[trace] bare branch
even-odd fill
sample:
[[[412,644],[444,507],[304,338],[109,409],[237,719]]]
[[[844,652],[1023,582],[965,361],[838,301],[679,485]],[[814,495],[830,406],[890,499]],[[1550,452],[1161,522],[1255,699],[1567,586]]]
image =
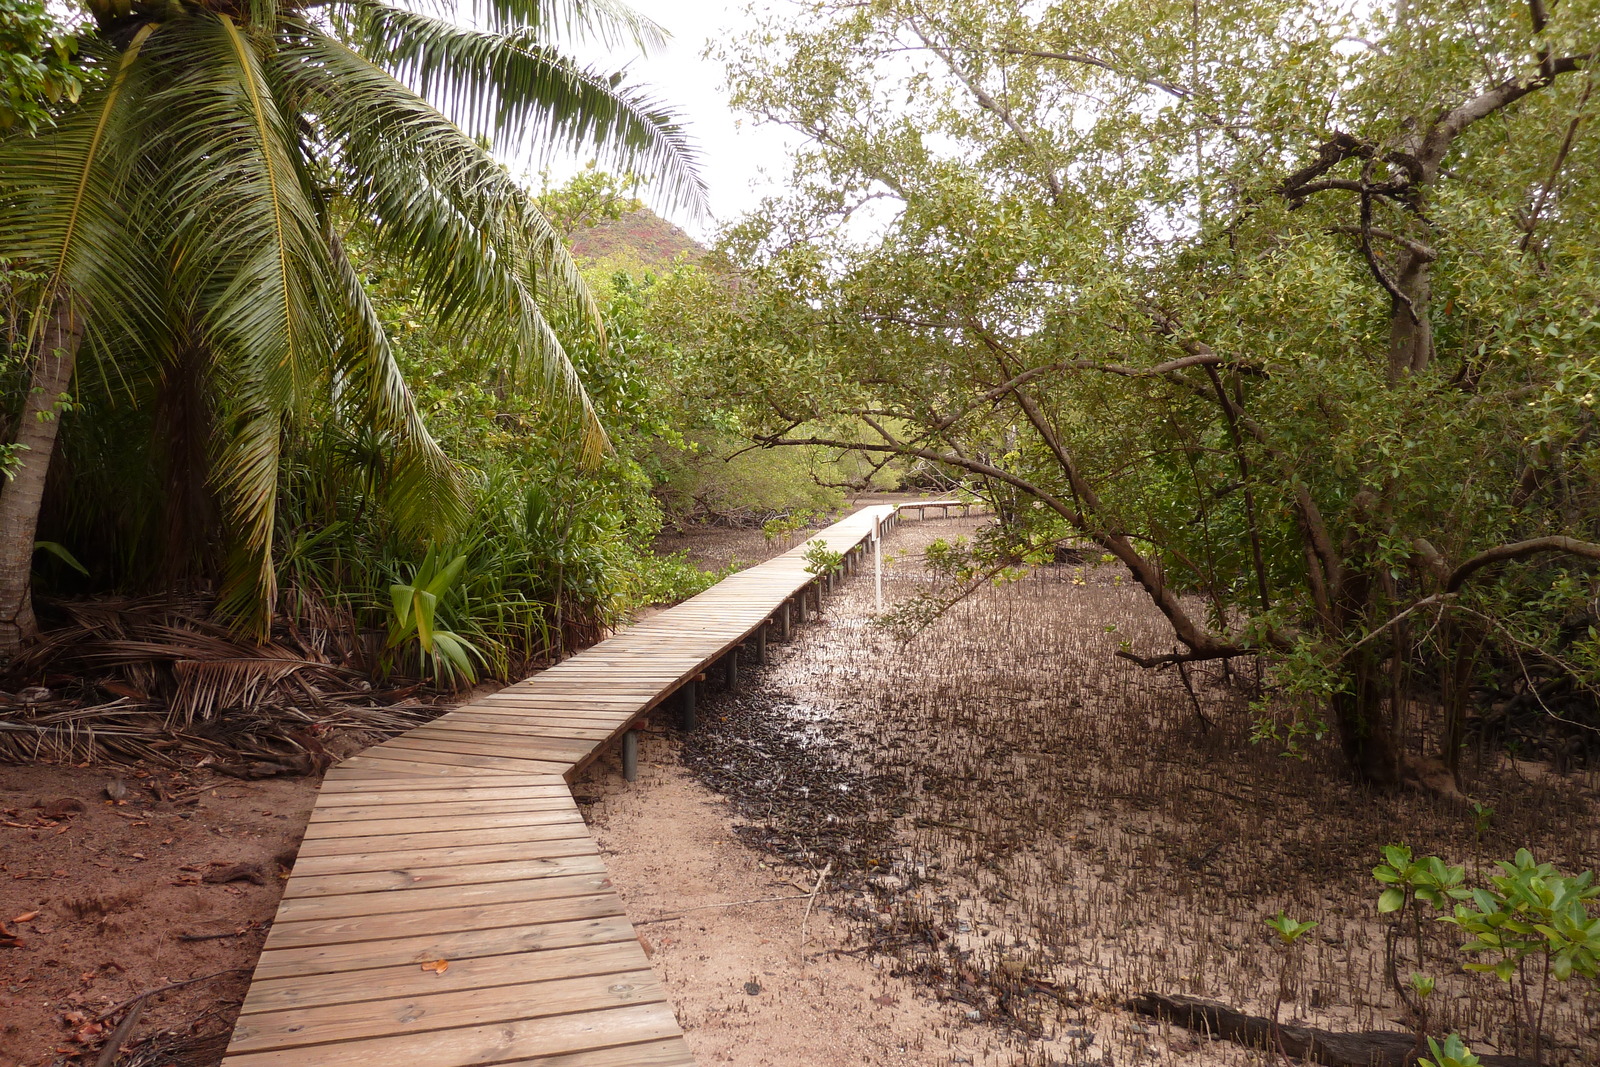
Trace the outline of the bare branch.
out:
[[[1421,321],[1414,302],[1387,273],[1377,259],[1371,243],[1372,198],[1367,186],[1367,174],[1363,173],[1360,205],[1360,247],[1371,274],[1390,295],[1395,304],[1405,308],[1413,324],[1420,325]]]
[[[1216,645],[1203,650],[1197,649],[1186,652],[1177,652],[1148,657],[1139,655],[1127,649],[1119,649],[1114,653],[1117,657],[1129,660],[1146,669],[1159,669],[1174,665],[1260,655],[1263,650],[1253,647],[1230,645]]]
[[[1537,538],[1495,547],[1478,554],[1460,565],[1449,575],[1444,592],[1455,593],[1473,573],[1483,568],[1497,563],[1544,553],[1559,552],[1600,561],[1600,544],[1557,535]]]
[[[976,80],[963,69],[949,49],[934,43],[915,20],[907,18],[907,24],[926,47],[941,59],[956,78],[964,84],[980,106],[997,116],[1025,148],[1036,155],[1038,154],[1032,138],[1015,119],[1010,110],[1006,105],[989,94]],[[1044,164],[1045,178],[1055,200],[1059,201],[1065,193],[1059,177],[1047,160],[1041,160]]]
[[[1369,236],[1394,243],[1404,248],[1414,256],[1423,261],[1430,262],[1437,258],[1437,253],[1432,247],[1414,239],[1385,229],[1369,228],[1366,232]],[[1361,235],[1363,231],[1359,226],[1340,225],[1328,227],[1326,232],[1332,234]]]
[[[1002,53],[1019,57],[1054,60],[1102,69],[1133,81],[1159,89],[1179,99],[1188,100],[1194,95],[1192,90],[1177,84],[1125,69],[1115,63],[1082,53],[1046,51],[1004,46],[996,50]]]

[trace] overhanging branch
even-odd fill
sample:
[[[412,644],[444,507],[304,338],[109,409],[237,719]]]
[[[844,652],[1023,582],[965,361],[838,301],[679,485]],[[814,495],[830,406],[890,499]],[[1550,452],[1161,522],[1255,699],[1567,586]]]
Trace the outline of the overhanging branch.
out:
[[[1578,540],[1570,537],[1557,535],[1537,538],[1495,547],[1481,553],[1458,566],[1450,575],[1445,584],[1445,593],[1455,593],[1476,571],[1498,563],[1540,554],[1558,552],[1600,561],[1600,544]]]

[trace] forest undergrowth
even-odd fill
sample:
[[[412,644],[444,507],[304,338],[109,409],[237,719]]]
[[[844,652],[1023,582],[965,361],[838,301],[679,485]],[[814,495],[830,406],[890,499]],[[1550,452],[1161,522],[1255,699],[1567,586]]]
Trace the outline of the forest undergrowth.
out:
[[[1466,792],[1479,809],[1416,792],[1381,792],[1353,782],[1327,748],[1294,757],[1250,740],[1260,682],[1250,669],[1149,672],[1113,655],[1124,640],[1149,649],[1164,639],[1163,622],[1120,567],[1065,564],[974,595],[904,645],[876,623],[870,570],[829,601],[822,623],[807,628],[739,697],[724,698],[685,744],[686,762],[735,803],[746,841],[829,877],[835,905],[856,922],[861,950],[893,955],[897,970],[924,978],[940,996],[967,1003],[969,1020],[1000,1024],[1016,1036],[1020,1063],[1195,1063],[1202,1041],[1112,1010],[1137,991],[1200,995],[1258,1015],[1335,1031],[1410,1029],[1411,1023],[1385,961],[1386,924],[1372,872],[1384,846],[1399,843],[1463,866],[1470,884],[1521,847],[1571,874],[1600,860],[1599,774],[1512,760],[1486,748],[1464,758]],[[1428,1002],[1428,1033],[1460,1032],[1478,1053],[1515,1053],[1517,1010],[1506,983],[1462,970],[1457,928],[1432,922],[1421,931],[1437,985]],[[1544,1017],[1544,1062],[1577,1067],[1600,1045],[1600,1000],[1580,982],[1552,984]],[[971,532],[971,524],[938,522],[904,528],[892,539],[883,592],[888,607],[927,587],[920,550],[936,536]],[[1286,954],[1263,923],[1277,913],[1319,924]],[[1263,1053],[1214,1042],[1204,1058],[1258,1063]]]

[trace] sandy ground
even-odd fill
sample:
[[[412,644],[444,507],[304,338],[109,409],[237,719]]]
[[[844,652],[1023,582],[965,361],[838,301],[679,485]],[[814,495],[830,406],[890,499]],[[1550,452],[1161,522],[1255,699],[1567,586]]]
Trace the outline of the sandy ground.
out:
[[[958,1005],[939,1003],[912,982],[891,976],[889,962],[839,951],[852,947],[848,927],[836,921],[827,886],[813,898],[818,882],[814,873],[776,862],[745,846],[732,831],[734,816],[724,803],[687,773],[677,759],[677,742],[658,729],[647,734],[641,745],[641,773],[635,784],[624,783],[614,762],[600,764],[575,788],[606,857],[608,869],[671,997],[698,1062],[763,1067],[844,1067],[848,1065],[935,1065],[996,1062],[983,1051],[996,1040],[968,1023]]]
[[[885,836],[860,845],[885,860],[832,866],[849,839],[821,852],[775,840],[773,805],[797,794],[774,790],[764,812],[707,787],[718,749],[682,735],[665,712],[645,729],[639,781],[624,783],[614,752],[574,786],[619,888],[700,1063],[761,1067],[964,1064],[1025,1067],[1266,1064],[1263,1054],[1138,1019],[1113,1007],[1135,972],[1180,968],[1186,989],[1224,988],[1230,1001],[1261,1010],[1238,991],[1268,988],[1251,943],[1262,931],[1243,928],[1218,942],[1200,934],[1168,963],[1158,923],[1098,931],[1078,911],[1119,918],[1134,889],[1158,903],[1216,891],[1228,915],[1238,908],[1204,841],[1168,841],[1173,817],[1128,791],[1161,781],[1224,837],[1254,840],[1253,807],[1233,810],[1215,798],[1239,791],[1286,797],[1270,756],[1240,784],[1149,778],[1116,779],[1124,768],[1063,763],[1084,779],[1048,818],[1092,864],[1062,865],[1012,839],[1014,827],[1038,834],[1009,788],[1038,775],[1012,753],[990,763],[1018,767],[1015,783],[973,780],[954,797],[918,796],[922,820],[889,819]],[[109,1037],[103,1017],[145,989],[202,979],[155,995],[125,1041],[118,1067],[210,1067],[218,1062],[316,792],[314,778],[242,782],[199,768],[186,772],[56,766],[0,767],[0,1067],[83,1067]],[[808,701],[845,721],[873,705],[852,692],[889,654],[865,621],[872,610],[870,578],[853,580],[800,640],[774,651],[770,672],[747,676],[748,700]],[[1017,723],[1052,723],[1084,695],[1086,722],[1104,722],[1095,700],[1124,708],[1129,693],[1100,666],[1046,684],[1017,667],[995,668],[977,683],[984,694],[1022,692],[1028,702]],[[1152,766],[1217,766],[1243,758],[1235,728],[1194,741],[1177,729],[1152,750]],[[810,753],[840,747],[844,768],[905,750],[868,733],[827,738],[815,722],[794,721],[791,740]],[[1023,867],[1086,878],[1062,903],[1010,902],[1003,894]],[[933,522],[903,528],[889,548],[903,591],[915,585],[917,547],[936,535],[970,532],[970,524]],[[720,531],[696,554],[704,566],[780,552],[756,531]],[[1272,842],[1306,857],[1326,857],[1332,841],[1320,813]],[[1359,796],[1341,802],[1356,820],[1380,806],[1396,831],[1418,819],[1416,802]],[[949,731],[941,743],[972,750],[965,721],[946,721],[920,707],[900,707],[894,714]],[[702,723],[735,719],[744,699],[707,694]],[[1057,908],[1072,937],[1046,945],[1038,936],[1039,912]],[[1045,1017],[1049,1040],[1024,1042],[1012,1020]],[[1091,614],[1116,607],[1124,591],[1109,577]],[[1092,729],[1043,743],[1086,747],[1105,743]],[[763,746],[783,739],[732,730],[724,744]],[[1251,884],[1261,907],[1285,899],[1271,880]],[[994,976],[1015,964],[1019,980],[997,1001]],[[1033,976],[1080,984],[1056,1001]],[[1043,653],[1037,668],[1056,679],[1067,659]],[[1188,699],[1176,691],[1140,697],[1185,710]],[[1390,1025],[1380,1000],[1361,1010],[1361,1021]],[[904,951],[907,934],[940,939],[933,950]],[[1355,959],[1332,937],[1321,938],[1318,954]],[[1316,992],[1284,1008],[1286,1019],[1317,1006]],[[914,680],[937,668],[914,659],[902,668]],[[1311,1022],[1342,1021],[1350,1014],[1318,1008]],[[1022,626],[1027,617],[988,616],[987,625]],[[1031,957],[1070,948],[1047,968]],[[114,780],[126,787],[119,801],[105,795]],[[1113,642],[1093,616],[1093,640]],[[1580,844],[1567,865],[1591,861]],[[1515,795],[1497,801],[1508,818]],[[844,836],[873,828],[864,818]]]

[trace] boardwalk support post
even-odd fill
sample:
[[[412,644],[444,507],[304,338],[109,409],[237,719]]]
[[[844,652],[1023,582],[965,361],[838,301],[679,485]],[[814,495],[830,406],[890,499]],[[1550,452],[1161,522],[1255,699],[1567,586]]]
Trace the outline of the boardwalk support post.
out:
[[[875,610],[881,613],[883,609],[882,556],[882,538],[883,532],[880,528],[873,539],[875,602]]]
[[[695,680],[690,680],[680,690],[680,700],[681,728],[686,731],[693,731],[697,725],[696,700],[696,684]]]
[[[756,664],[762,666],[767,664],[767,632],[771,620],[766,620],[758,627],[755,635],[756,645]]]
[[[791,619],[793,606],[791,601],[786,600],[780,610],[780,636],[782,641],[786,643],[791,639]]]
[[[798,609],[798,623],[803,624],[808,623],[809,607],[809,600],[813,586],[809,584],[802,589],[796,602]]]
[[[729,693],[737,693],[739,684],[738,669],[739,645],[730,649],[725,658],[725,678],[726,688]]]
[[[622,744],[622,759],[624,779],[629,782],[636,781],[638,774],[638,731],[630,729],[623,735]]]

